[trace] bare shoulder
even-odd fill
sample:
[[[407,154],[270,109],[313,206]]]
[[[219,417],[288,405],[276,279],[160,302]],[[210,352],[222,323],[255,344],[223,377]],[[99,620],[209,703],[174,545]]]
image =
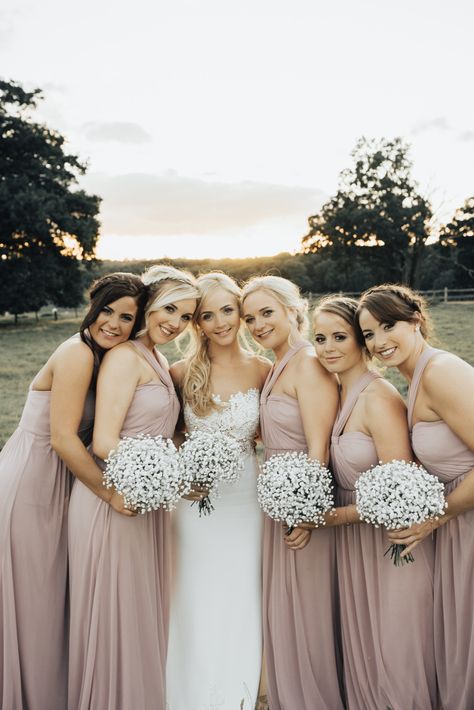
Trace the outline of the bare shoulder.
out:
[[[105,354],[102,362],[108,366],[112,365],[119,367],[123,367],[135,365],[139,360],[139,356],[135,348],[128,342],[124,342],[108,350]]]
[[[334,375],[330,373],[322,366],[313,349],[308,347],[298,351],[292,359],[292,367],[296,375],[298,380],[304,380],[308,378],[317,378],[318,381],[327,383],[332,382],[337,383]]]
[[[262,384],[264,383],[272,366],[272,362],[267,358],[261,355],[251,353],[253,354],[249,354],[249,361],[257,370]]]
[[[73,369],[80,368],[92,369],[94,361],[94,356],[90,347],[79,338],[73,337],[60,344],[49,360],[53,368],[67,365]]]
[[[423,386],[429,394],[445,387],[452,387],[453,382],[463,381],[461,380],[473,381],[474,375],[474,368],[468,363],[453,353],[445,352],[441,352],[431,359],[426,366],[422,376]]]
[[[176,386],[180,386],[183,381],[188,364],[188,360],[182,359],[170,365],[169,371],[173,381]]]
[[[382,377],[374,380],[368,385],[361,395],[361,399],[365,410],[369,416],[383,417],[384,413],[388,411],[406,411],[406,406],[402,397],[396,388],[384,378]]]

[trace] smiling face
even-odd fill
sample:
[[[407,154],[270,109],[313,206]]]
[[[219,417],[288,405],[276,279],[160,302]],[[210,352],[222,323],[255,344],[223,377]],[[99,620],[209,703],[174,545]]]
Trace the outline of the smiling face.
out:
[[[152,343],[159,346],[167,343],[173,340],[182,333],[192,319],[197,303],[196,299],[183,299],[176,302],[167,304],[148,314],[148,326],[147,335]]]
[[[240,326],[240,316],[239,305],[237,297],[222,287],[218,286],[210,291],[203,299],[201,303],[198,323],[204,335],[213,343],[224,346],[232,344],[237,337]]]
[[[124,296],[105,305],[100,312],[97,318],[89,327],[89,332],[91,337],[98,346],[106,350],[111,348],[118,344],[126,341],[130,336],[134,325],[137,312],[137,304],[135,299],[130,296]]]
[[[288,310],[268,291],[261,289],[248,294],[243,304],[243,318],[253,338],[266,349],[276,350],[289,342],[292,326]]]
[[[336,373],[346,372],[357,366],[361,365],[364,361],[363,351],[358,342],[353,328],[340,316],[329,311],[319,310],[313,320],[316,353],[321,363],[329,372]]]
[[[411,358],[415,355],[419,347],[420,336],[416,319],[412,321],[401,320],[393,322],[380,322],[364,307],[359,314],[359,323],[368,351],[387,366],[401,368]]]

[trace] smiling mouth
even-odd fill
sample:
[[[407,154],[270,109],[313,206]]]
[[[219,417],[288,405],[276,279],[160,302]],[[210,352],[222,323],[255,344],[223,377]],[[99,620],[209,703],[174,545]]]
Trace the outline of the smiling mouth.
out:
[[[162,325],[159,326],[161,332],[167,337],[171,337],[170,336],[175,334],[176,331],[170,329]]]
[[[396,349],[396,347],[392,347],[378,352],[378,355],[382,357],[383,358],[389,358],[392,356]]]
[[[101,327],[101,332],[105,337],[109,338],[113,337],[117,337],[118,333],[113,333],[102,328]]]
[[[269,335],[273,332],[273,329],[269,329],[271,330],[266,331],[263,333],[256,335],[256,337],[260,339],[263,338],[267,337]]]
[[[229,334],[232,330],[232,328],[231,328],[226,329],[226,330],[218,332],[214,332],[215,335],[219,337],[223,337]]]

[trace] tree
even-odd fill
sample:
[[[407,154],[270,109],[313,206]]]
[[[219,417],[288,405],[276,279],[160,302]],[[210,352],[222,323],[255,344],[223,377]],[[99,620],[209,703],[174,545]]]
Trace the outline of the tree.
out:
[[[313,252],[329,249],[338,263],[347,280],[358,264],[370,265],[374,279],[402,281],[415,286],[424,246],[429,234],[432,211],[429,201],[419,194],[417,185],[411,175],[412,164],[408,156],[409,147],[401,138],[376,140],[361,138],[352,153],[353,165],[340,174],[338,191],[334,197],[324,204],[319,213],[309,217],[309,232],[302,239],[304,251]]]
[[[40,89],[25,91],[19,84],[0,80],[0,310],[15,313],[38,309],[49,301],[58,305],[71,305],[71,296],[78,293],[78,284],[83,283],[79,259],[89,259],[93,257],[99,229],[98,214],[100,199],[77,188],[78,177],[86,172],[86,167],[76,156],[65,152],[65,139],[60,133],[34,121],[31,114],[43,97]]]
[[[471,287],[474,280],[474,196],[467,199],[461,208],[456,211],[451,222],[442,228],[440,236],[440,252],[444,258],[449,260],[454,273],[455,283],[460,287]]]

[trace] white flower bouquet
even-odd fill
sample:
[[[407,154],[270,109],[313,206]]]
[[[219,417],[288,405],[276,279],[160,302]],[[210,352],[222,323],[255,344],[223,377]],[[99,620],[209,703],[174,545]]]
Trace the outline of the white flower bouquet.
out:
[[[301,523],[313,523],[317,526],[325,524],[325,513],[333,509],[334,503],[332,477],[327,467],[323,465],[318,461],[310,459],[305,452],[288,452],[273,456],[263,464],[262,471],[257,480],[258,501],[263,511],[273,520],[283,522],[289,527],[288,534]]]
[[[356,504],[361,519],[378,527],[383,526],[390,530],[406,528],[415,523],[421,523],[431,518],[441,516],[447,506],[444,495],[444,485],[421,466],[414,463],[401,460],[393,460],[392,462],[378,465],[361,474],[355,485],[356,491]],[[400,557],[405,545],[392,544],[384,554],[390,553],[394,564],[401,565],[405,562],[414,562],[413,554]]]
[[[238,480],[243,463],[242,448],[238,441],[233,437],[217,431],[210,433],[200,430],[196,430],[186,435],[186,439],[179,450],[180,463],[183,477],[191,481],[196,487],[206,489],[207,493],[199,502],[199,515],[210,514],[214,508],[209,495],[218,497],[219,489],[219,483],[231,483]]]
[[[135,437],[126,437],[121,440],[116,449],[111,451],[105,461],[106,465],[103,475],[104,485],[108,488],[114,487],[123,497],[127,507],[143,514],[161,508],[169,511],[174,508],[178,500],[190,490],[190,482],[186,480],[180,467],[178,453],[172,441],[159,436],[155,437],[139,435]]]

